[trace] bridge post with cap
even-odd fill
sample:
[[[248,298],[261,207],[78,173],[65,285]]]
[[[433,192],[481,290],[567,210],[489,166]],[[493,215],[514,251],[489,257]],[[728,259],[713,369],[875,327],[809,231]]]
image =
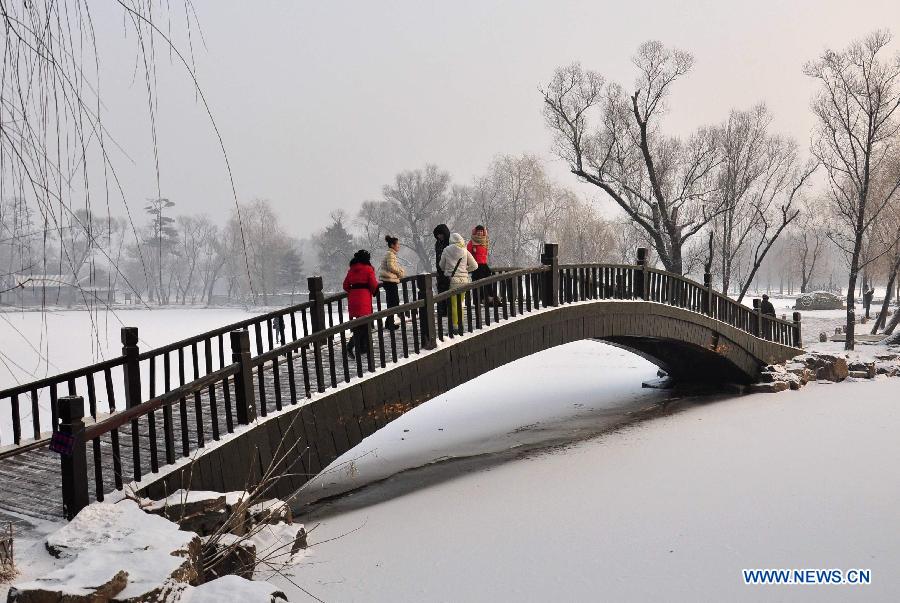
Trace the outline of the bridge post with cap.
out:
[[[122,327],[121,332],[121,340],[123,345],[122,352],[125,359],[123,366],[126,408],[131,408],[141,404],[141,379],[138,342],[139,336],[137,327]]]
[[[436,347],[437,333],[436,309],[435,308],[433,288],[433,278],[430,273],[416,275],[417,294],[418,298],[424,302],[424,306],[420,310],[420,325],[422,341],[422,347],[425,349],[433,349]]]
[[[84,399],[80,396],[65,396],[58,399],[58,405],[60,421],[58,428],[59,433],[67,440],[66,447],[71,446],[71,450],[61,451],[61,479],[64,516],[70,521],[81,510],[89,504],[86,450],[84,439]]]
[[[713,316],[712,291],[712,276],[709,272],[705,272],[703,278],[703,313],[708,316]]]
[[[635,273],[636,279],[636,293],[644,300],[649,300],[649,281],[646,262],[647,262],[647,248],[639,247],[637,250],[637,264],[639,268]]]
[[[247,425],[256,419],[256,400],[253,386],[249,332],[244,330],[236,330],[230,332],[232,355],[232,362],[238,364],[238,370],[234,377],[235,405],[236,418],[239,425]]]
[[[541,301],[543,306],[558,306],[559,302],[560,282],[558,252],[558,244],[550,243],[544,243],[544,251],[541,257],[541,263],[546,266],[550,267],[549,271],[545,272],[542,279],[542,294]]]
[[[313,333],[322,331],[326,329],[323,281],[321,276],[312,276],[307,278],[309,297],[311,304],[311,329]]]
[[[308,283],[309,297],[311,303],[311,329],[312,333],[317,333],[323,331],[327,328],[326,323],[323,285],[322,276],[312,276],[307,279]],[[315,371],[318,391],[323,393],[325,377],[322,350],[325,341],[322,339],[313,343],[312,347],[314,358]]]
[[[795,311],[792,316],[793,320],[793,335],[794,347],[799,348],[803,347],[802,343],[801,324],[801,314],[799,311]]]
[[[753,311],[753,319],[751,329],[752,334],[758,337],[762,337],[762,316],[760,308],[761,300],[757,298],[752,299]]]

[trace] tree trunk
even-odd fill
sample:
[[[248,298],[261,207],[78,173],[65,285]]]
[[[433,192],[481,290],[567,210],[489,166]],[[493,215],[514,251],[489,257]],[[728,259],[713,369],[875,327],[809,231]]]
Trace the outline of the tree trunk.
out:
[[[876,334],[878,329],[886,324],[886,319],[898,271],[900,268],[900,254],[898,254],[893,265],[893,269],[890,274],[886,289],[885,297],[880,311],[874,323],[871,334]]]

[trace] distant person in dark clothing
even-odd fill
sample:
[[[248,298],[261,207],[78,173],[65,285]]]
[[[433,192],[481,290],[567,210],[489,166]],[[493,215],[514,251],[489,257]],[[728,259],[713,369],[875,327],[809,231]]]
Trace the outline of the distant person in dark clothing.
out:
[[[760,305],[760,313],[764,316],[775,317],[776,315],[774,306],[769,300],[769,296],[763,293]],[[765,337],[765,339],[771,339],[772,331],[772,325],[771,321],[763,319],[762,322],[763,324],[761,330]]]
[[[874,288],[870,288],[864,292],[863,299],[866,320],[870,318],[870,308],[875,294]]]
[[[343,282],[343,289],[348,293],[348,312],[350,320],[369,315],[373,312],[372,301],[373,296],[378,290],[378,283],[374,268],[371,264],[371,257],[369,252],[365,250],[359,250],[354,255],[349,264],[349,269]],[[369,340],[367,327],[363,325],[352,330],[352,334],[346,350],[351,358],[355,357],[354,352],[360,354],[369,352]]]
[[[446,224],[440,224],[432,230],[435,238],[436,285],[438,294],[447,291],[450,289],[450,277],[443,272],[440,266],[440,262],[443,252],[449,244],[449,240],[451,232]],[[441,302],[438,307],[438,312],[441,316],[446,314],[446,309],[447,303]]]
[[[273,320],[273,326],[275,331],[276,337],[276,341],[281,345],[285,345],[285,326],[283,318],[281,315],[276,315]]]

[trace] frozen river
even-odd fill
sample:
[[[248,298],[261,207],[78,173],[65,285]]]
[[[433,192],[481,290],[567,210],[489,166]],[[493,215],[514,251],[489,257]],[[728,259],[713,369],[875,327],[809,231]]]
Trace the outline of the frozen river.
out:
[[[585,439],[573,432],[569,443],[449,461],[407,471],[352,493],[315,505],[303,518],[315,544],[290,579],[324,601],[864,601],[893,601],[900,590],[900,528],[896,507],[900,492],[894,460],[900,456],[900,379],[882,379],[867,383],[811,384],[802,390],[722,399]],[[482,388],[483,415],[472,408],[463,421],[431,423],[416,414],[437,414],[430,401],[379,432],[380,448],[367,440],[356,453],[372,451],[345,480],[360,481],[373,468],[437,449],[449,430],[465,441],[466,431],[493,422],[491,405],[503,404],[510,419],[494,443],[498,449],[523,432],[509,429],[520,415],[502,394],[490,395],[487,379]],[[742,569],[870,569],[871,585],[744,585]],[[540,394],[557,373],[534,370],[512,390],[516,395]],[[595,377],[590,376],[577,400],[593,399],[599,412]],[[300,601],[305,596],[290,581],[275,576],[272,580]],[[568,422],[561,417],[556,436]],[[466,402],[447,399],[447,407]]]

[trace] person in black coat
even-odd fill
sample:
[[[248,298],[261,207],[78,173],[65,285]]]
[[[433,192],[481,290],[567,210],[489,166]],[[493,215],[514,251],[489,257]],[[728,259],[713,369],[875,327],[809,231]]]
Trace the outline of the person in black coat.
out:
[[[871,305],[874,297],[875,289],[870,287],[863,295],[863,299],[865,312],[865,318],[868,319],[870,318],[870,311]]]
[[[435,252],[436,282],[437,292],[441,293],[449,290],[450,286],[450,280],[449,275],[444,274],[439,265],[442,254],[445,248],[449,245],[450,231],[446,224],[440,224],[434,228],[433,232],[435,239]],[[446,314],[446,303],[442,302],[438,306],[438,312],[442,315]]]
[[[776,315],[773,304],[769,300],[769,296],[765,294],[762,295],[762,300],[759,307],[761,316],[775,317]],[[762,320],[761,330],[765,339],[772,339],[772,323],[768,320]]]

